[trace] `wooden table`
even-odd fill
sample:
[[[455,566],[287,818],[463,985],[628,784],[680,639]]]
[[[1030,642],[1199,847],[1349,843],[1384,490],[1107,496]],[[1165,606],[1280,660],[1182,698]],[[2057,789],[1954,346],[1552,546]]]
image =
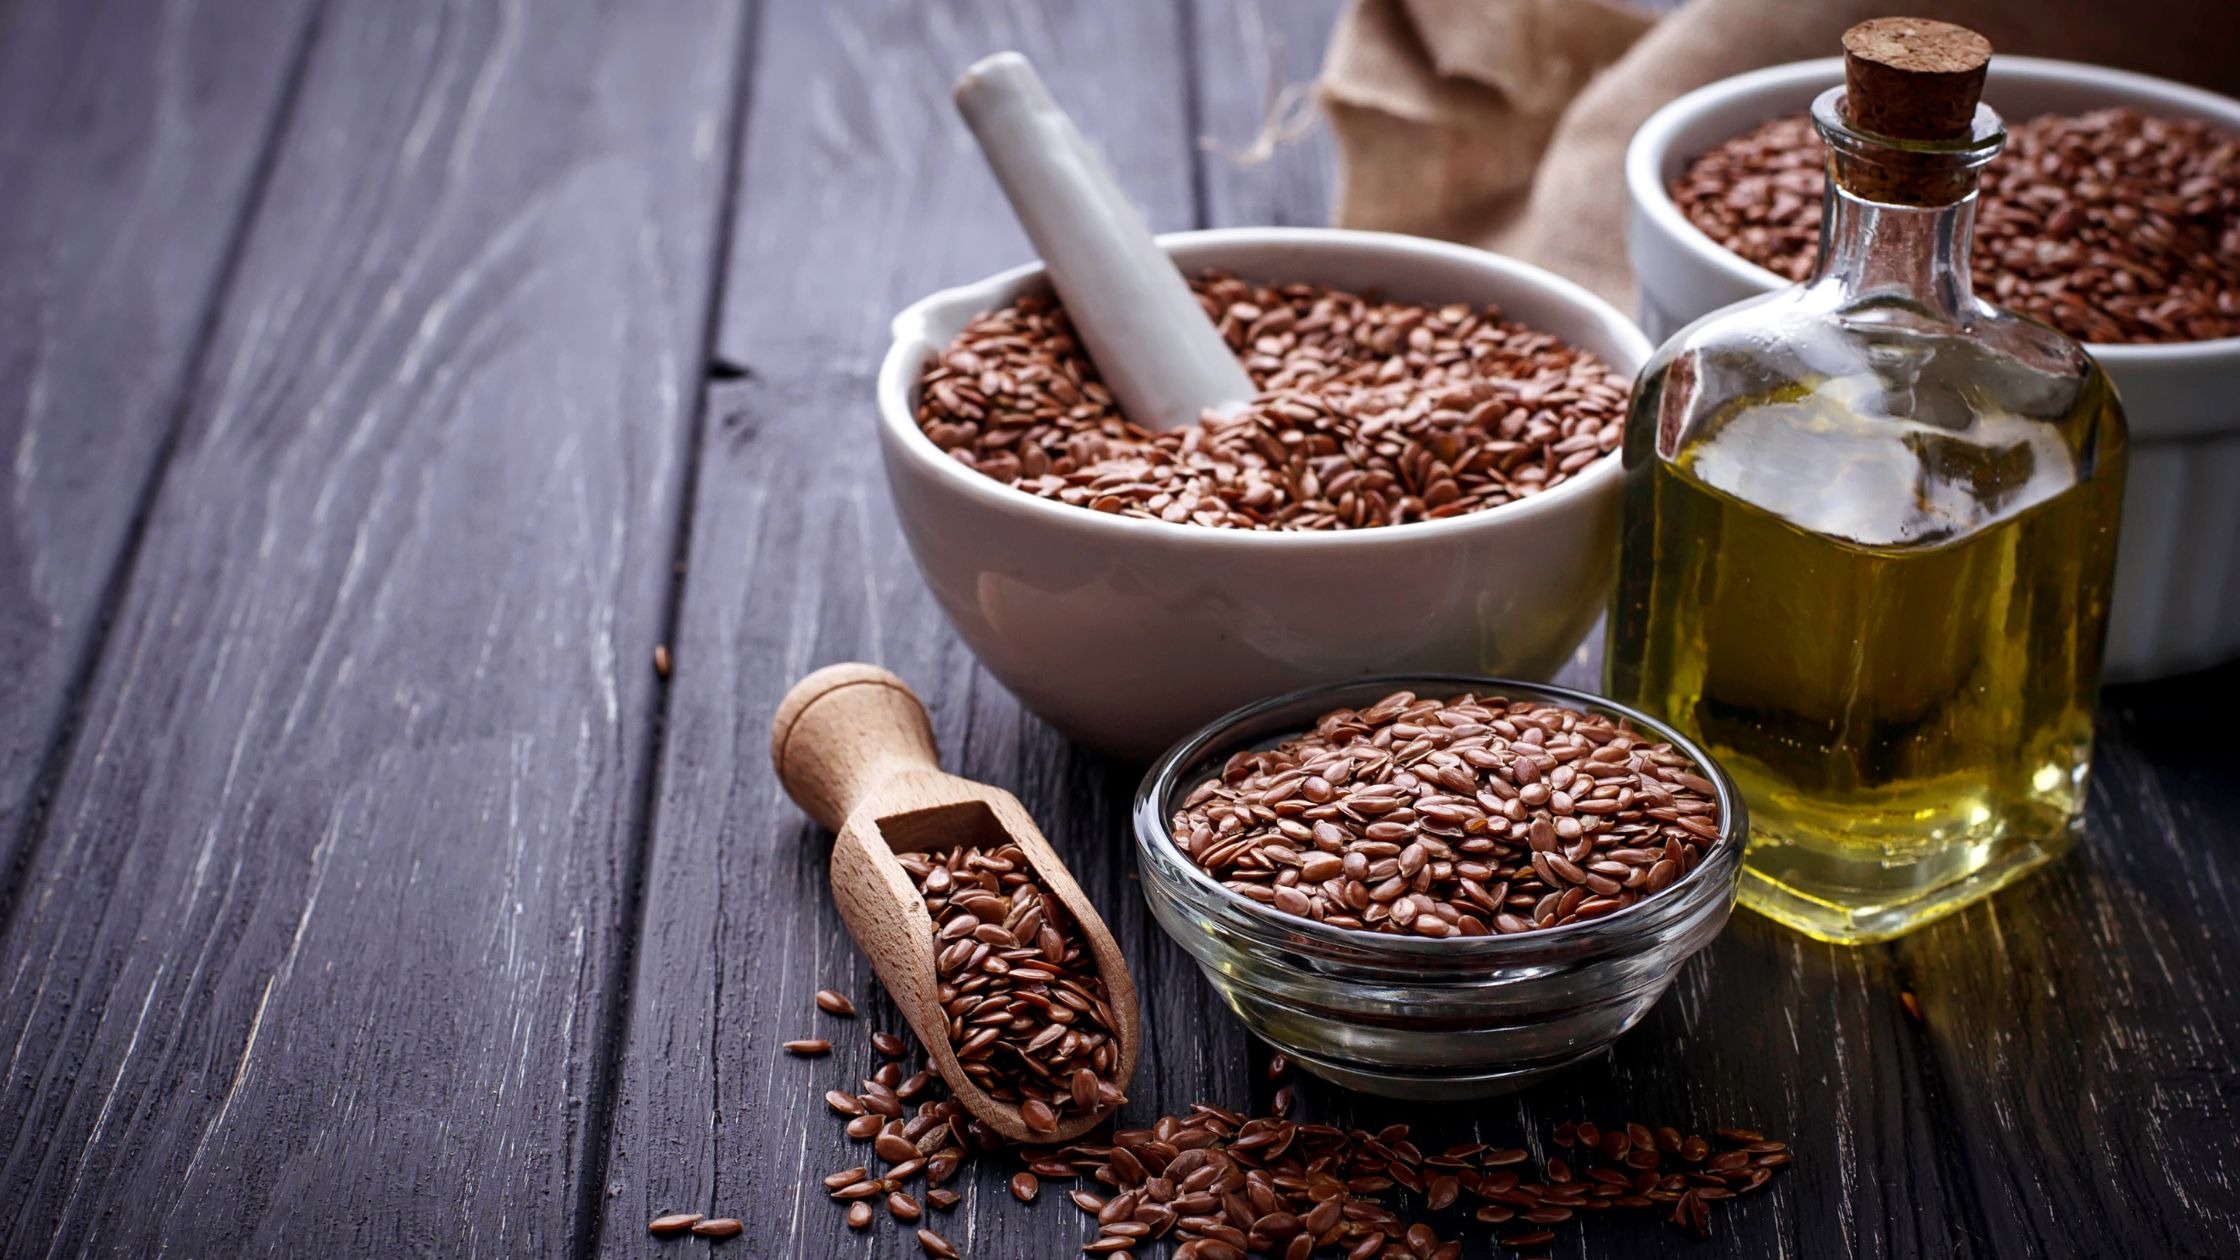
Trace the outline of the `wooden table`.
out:
[[[1027,248],[945,102],[952,74],[987,50],[1023,47],[1084,116],[1156,226],[1320,222],[1333,175],[1324,137],[1247,167],[1197,143],[1245,147],[1277,86],[1312,75],[1335,0],[637,5],[20,0],[0,13],[0,456],[0,1252],[8,1256],[700,1256],[708,1243],[649,1241],[648,1217],[680,1206],[741,1215],[750,1234],[716,1256],[916,1255],[904,1231],[849,1235],[813,1178],[855,1159],[818,1095],[873,1062],[857,1027],[819,1064],[783,1057],[780,1039],[836,1029],[808,1000],[824,984],[862,998],[861,1030],[895,1023],[824,895],[823,836],[780,796],[763,738],[777,696],[816,664],[879,660],[922,689],[953,768],[1018,791],[1137,960],[1148,1034],[1131,1110],[1269,1103],[1262,1057],[1143,911],[1121,818],[1138,772],[1069,747],[982,674],[933,608],[892,522],[869,437],[871,380],[891,312],[918,295],[1026,258]],[[1773,1192],[1730,1206],[1711,1246],[1640,1218],[1566,1229],[1557,1256],[2228,1256],[2240,1251],[2240,798],[2230,669],[2107,695],[2088,843],[2048,874],[1893,946],[1837,950],[1742,916],[1610,1057],[1515,1098],[1460,1109],[1391,1109],[1304,1084],[1299,1114],[1538,1144],[1565,1117],[1762,1125],[1798,1151]],[[1090,1234],[1059,1196],[1022,1208],[986,1165],[941,1228],[977,1257],[1063,1256]]]

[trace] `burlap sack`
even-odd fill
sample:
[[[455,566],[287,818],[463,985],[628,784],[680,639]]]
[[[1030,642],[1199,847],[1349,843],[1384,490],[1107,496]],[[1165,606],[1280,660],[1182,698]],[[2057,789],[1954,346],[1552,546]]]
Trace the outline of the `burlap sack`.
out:
[[[1623,247],[1625,145],[1638,124],[1663,103],[1704,83],[1764,65],[1837,54],[1842,30],[1868,17],[1898,14],[1943,18],[1983,31],[1998,52],[2058,57],[2145,71],[2231,93],[2240,87],[2240,0],[1702,0],[1690,0],[1659,21],[1611,0],[1355,0],[1336,30],[1317,89],[1336,136],[1342,173],[1334,220],[1341,226],[1383,229],[1467,241],[1539,263],[1590,286],[1629,312],[1635,299]]]

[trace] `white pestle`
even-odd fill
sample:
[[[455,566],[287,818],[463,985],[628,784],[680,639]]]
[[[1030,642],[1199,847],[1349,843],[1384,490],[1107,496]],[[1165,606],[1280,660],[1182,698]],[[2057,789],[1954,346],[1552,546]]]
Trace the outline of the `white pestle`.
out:
[[[1254,385],[1104,163],[1022,54],[1007,51],[984,58],[965,72],[954,89],[956,103],[1038,253],[1093,362],[1126,418],[1148,429],[1171,429],[1194,423],[1207,408],[1226,414],[1253,397]]]

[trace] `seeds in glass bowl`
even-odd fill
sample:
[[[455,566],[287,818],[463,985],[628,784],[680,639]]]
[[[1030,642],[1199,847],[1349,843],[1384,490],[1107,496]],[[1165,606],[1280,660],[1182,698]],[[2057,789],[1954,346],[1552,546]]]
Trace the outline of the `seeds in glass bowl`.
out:
[[[1356,529],[1456,516],[1532,496],[1571,477],[1618,446],[1630,382],[1598,359],[1547,334],[1501,319],[1495,309],[1386,302],[1314,285],[1264,286],[1212,271],[1190,283],[1261,392],[1238,414],[1156,434],[1122,418],[1058,302],[1033,295],[976,318],[923,374],[916,420],[929,439],[960,462],[1021,491],[1092,510],[1171,522],[1250,530]]]
[[[2128,109],[2107,109],[2080,115],[2047,115],[2011,125],[2006,150],[1984,170],[1977,210],[1971,270],[1978,295],[2088,342],[2106,344],[2178,342],[2240,336],[2240,135],[2201,121],[2155,117]],[[1794,281],[1808,277],[1816,259],[1823,193],[1824,147],[1807,116],[1770,121],[1695,158],[1669,192],[1689,220],[1728,250]]]
[[[898,859],[921,895],[934,922],[938,999],[947,1017],[950,1043],[966,1074],[993,1099],[1017,1106],[1028,1129],[1053,1133],[1069,1113],[1115,1106],[1125,1098],[1111,1081],[1120,1053],[1108,993],[1091,955],[1059,905],[1045,896],[1026,857],[1015,845],[990,847],[962,846],[939,852],[904,854]]]
[[[1183,852],[1231,891],[1286,914],[1339,927],[1435,938],[1523,933],[1616,913],[1682,880],[1719,839],[1721,818],[1715,787],[1686,754],[1604,717],[1557,705],[1466,694],[1442,701],[1400,690],[1365,709],[1328,712],[1308,732],[1269,749],[1240,752],[1190,794],[1172,820],[1171,834]]]

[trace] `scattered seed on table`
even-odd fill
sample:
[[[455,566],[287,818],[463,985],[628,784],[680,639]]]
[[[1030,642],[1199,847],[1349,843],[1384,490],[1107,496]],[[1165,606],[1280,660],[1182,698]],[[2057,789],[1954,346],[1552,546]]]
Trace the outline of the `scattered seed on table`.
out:
[[[915,1233],[924,1251],[936,1260],[960,1260],[960,1254],[950,1242],[934,1231],[928,1228],[919,1228]]]
[[[665,644],[659,644],[654,648],[653,661],[658,677],[666,678],[671,674],[671,661],[669,649]]]
[[[703,1219],[690,1227],[690,1232],[699,1236],[711,1238],[726,1238],[738,1235],[743,1231],[743,1222],[734,1218]]]
[[[829,1052],[831,1048],[829,1041],[822,1039],[797,1039],[782,1043],[782,1048],[788,1052],[799,1056],[808,1057],[820,1056]]]
[[[869,1139],[881,1131],[883,1118],[877,1115],[861,1114],[852,1119],[846,1127],[847,1136],[857,1140]]]
[[[865,1115],[865,1106],[856,1096],[840,1090],[828,1090],[824,1096],[825,1100],[834,1111],[844,1116],[857,1117]]]
[[[881,1158],[896,1163],[915,1158],[919,1152],[914,1143],[897,1132],[883,1132],[874,1141],[873,1150]]]
[[[869,1171],[867,1167],[860,1166],[841,1170],[828,1175],[822,1180],[827,1189],[837,1189],[854,1184],[863,1180],[868,1176]]]
[[[929,1206],[946,1211],[955,1207],[961,1200],[961,1195],[955,1191],[945,1188],[934,1188],[925,1192],[925,1201]]]
[[[824,989],[817,992],[814,999],[816,1004],[821,1010],[837,1016],[852,1017],[855,1013],[855,1007],[851,1000],[834,990]]]
[[[856,1201],[849,1205],[846,1215],[846,1222],[849,1228],[859,1230],[867,1228],[873,1220],[873,1210],[870,1204],[864,1201]]]
[[[888,1194],[886,1200],[887,1207],[896,1220],[907,1222],[915,1221],[921,1217],[922,1209],[916,1199],[904,1192],[897,1190]]]
[[[705,1218],[703,1213],[677,1213],[659,1216],[651,1221],[648,1226],[649,1232],[658,1235],[681,1233]]]
[[[870,1034],[871,1044],[878,1053],[890,1059],[899,1059],[909,1053],[908,1045],[897,1035],[883,1031],[875,1031]]]
[[[1023,1202],[1033,1202],[1039,1193],[1040,1182],[1033,1172],[1021,1172],[1014,1175],[1010,1182],[1010,1189],[1014,1197]]]

